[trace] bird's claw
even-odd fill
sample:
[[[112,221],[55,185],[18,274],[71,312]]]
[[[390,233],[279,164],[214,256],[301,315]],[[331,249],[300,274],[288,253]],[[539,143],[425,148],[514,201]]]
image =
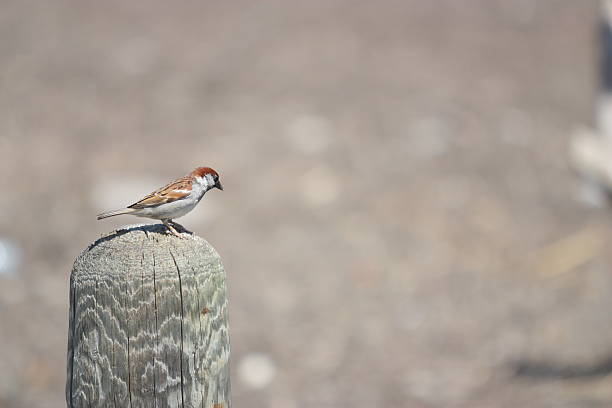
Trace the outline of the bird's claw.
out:
[[[181,239],[186,239],[186,237],[180,234],[175,228],[172,224],[179,226],[182,230],[187,231],[181,226],[173,222],[163,222],[164,226],[166,226],[167,229],[170,234],[175,236]]]
[[[170,222],[177,230],[181,230],[183,232],[191,234],[193,233],[185,228],[185,227],[178,223],[174,221],[170,221]]]

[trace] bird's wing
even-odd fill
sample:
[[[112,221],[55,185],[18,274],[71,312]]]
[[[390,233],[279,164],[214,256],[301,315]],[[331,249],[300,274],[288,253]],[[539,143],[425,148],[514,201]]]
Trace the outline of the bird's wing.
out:
[[[156,207],[160,205],[183,199],[191,194],[191,179],[186,176],[171,183],[149,194],[139,201],[129,206],[128,208],[139,209]]]

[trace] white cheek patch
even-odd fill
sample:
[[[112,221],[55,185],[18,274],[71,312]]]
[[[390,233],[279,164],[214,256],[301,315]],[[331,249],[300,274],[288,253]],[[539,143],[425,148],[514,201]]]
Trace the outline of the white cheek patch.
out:
[[[199,187],[200,185],[200,189],[204,192],[207,190],[208,190],[210,183],[209,185],[208,175],[206,175],[203,177],[196,176],[195,179],[196,182]]]
[[[215,184],[212,176],[208,174],[206,174],[205,179],[206,184],[205,187],[206,189],[210,189]]]

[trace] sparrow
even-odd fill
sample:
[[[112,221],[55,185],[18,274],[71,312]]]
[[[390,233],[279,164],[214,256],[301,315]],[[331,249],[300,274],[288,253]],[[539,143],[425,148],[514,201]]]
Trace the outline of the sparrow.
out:
[[[208,190],[215,188],[223,190],[218,173],[210,167],[198,167],[188,174],[154,191],[135,203],[123,209],[102,213],[97,216],[98,220],[114,216],[126,214],[161,220],[171,234],[184,239],[177,231],[176,226],[186,231],[184,227],[173,221],[173,219],[186,215],[197,205]]]

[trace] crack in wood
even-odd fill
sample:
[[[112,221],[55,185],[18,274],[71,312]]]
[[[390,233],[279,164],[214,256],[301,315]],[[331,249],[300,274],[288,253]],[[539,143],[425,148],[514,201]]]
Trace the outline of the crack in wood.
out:
[[[171,250],[169,249],[170,254],[177,272],[178,278],[180,301],[180,313],[181,317],[180,322],[180,333],[181,337],[180,346],[180,360],[181,382],[181,399],[182,407],[184,407],[184,374],[183,365],[184,343],[184,331],[183,327],[184,319],[184,306],[183,299],[182,282],[180,270],[175,257]]]
[[[156,342],[153,354],[153,365],[152,369],[153,373],[153,379],[155,399],[156,404],[155,405],[157,408],[157,397],[156,374],[157,376],[156,367],[156,357],[159,350],[159,331],[158,324],[157,301],[156,273],[156,266],[155,255],[153,252],[152,256],[153,262],[153,280],[154,304],[155,326],[155,342]]]
[[[127,339],[127,361],[128,383],[128,390],[129,404],[130,408],[132,407],[132,403],[131,380],[131,375],[132,367],[130,363],[130,336],[129,321],[130,323],[129,314],[129,309],[126,303],[124,307],[125,316],[125,320],[127,331],[126,335]],[[125,285],[125,290],[126,296],[125,299],[127,303],[130,299],[130,296],[128,292],[128,286],[127,281]]]

